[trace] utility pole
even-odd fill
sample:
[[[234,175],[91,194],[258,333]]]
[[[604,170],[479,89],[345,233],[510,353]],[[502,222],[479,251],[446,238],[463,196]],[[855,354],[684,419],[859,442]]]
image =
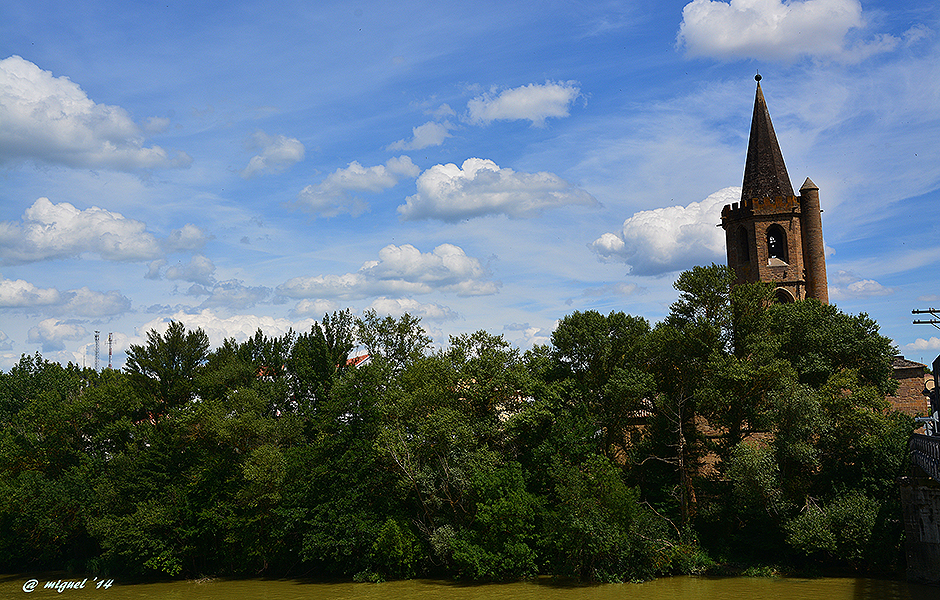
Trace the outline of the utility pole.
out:
[[[928,314],[932,316],[932,319],[924,320],[914,320],[912,324],[930,324],[940,329],[940,310],[932,308],[926,309],[916,309],[912,310],[912,314]]]

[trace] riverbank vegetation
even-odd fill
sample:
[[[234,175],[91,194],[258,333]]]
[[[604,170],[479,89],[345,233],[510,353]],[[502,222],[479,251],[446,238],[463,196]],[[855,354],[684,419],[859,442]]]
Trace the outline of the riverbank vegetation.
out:
[[[884,396],[895,388],[890,363],[894,349],[872,320],[811,301],[772,305],[772,289],[760,284],[731,287],[728,269],[714,265],[685,272],[676,283],[678,298],[662,323],[620,313],[575,312],[561,318],[549,344],[523,352],[486,331],[452,338],[445,348],[433,349],[418,320],[336,312],[307,332],[226,342],[213,351],[205,334],[173,323],[165,333],[150,332],[146,344],[130,347],[125,369],[96,371],[25,356],[0,379],[0,569],[22,571],[54,568],[114,575],[301,575],[376,580],[432,575],[477,580],[504,580],[547,574],[593,581],[623,581],[734,566],[759,570],[767,565],[882,571],[898,568],[903,534],[896,478],[903,470],[911,419],[889,410]],[[350,361],[357,347],[369,360]]]

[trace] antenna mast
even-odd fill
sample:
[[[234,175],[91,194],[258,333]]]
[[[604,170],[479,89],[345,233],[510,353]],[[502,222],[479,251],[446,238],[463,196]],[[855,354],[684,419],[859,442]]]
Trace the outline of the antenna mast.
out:
[[[112,355],[113,337],[113,333],[109,332],[108,337],[108,369],[112,369]]]
[[[100,331],[96,330],[95,331],[95,371],[99,371],[99,337]]]

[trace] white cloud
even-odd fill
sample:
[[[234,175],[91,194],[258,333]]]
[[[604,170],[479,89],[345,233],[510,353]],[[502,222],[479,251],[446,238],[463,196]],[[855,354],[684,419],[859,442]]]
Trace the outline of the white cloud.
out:
[[[441,145],[446,138],[450,137],[450,133],[446,124],[431,121],[413,128],[413,135],[411,140],[402,139],[389,145],[386,149],[391,151],[396,150],[418,150],[428,147]]]
[[[450,308],[436,303],[421,303],[413,299],[403,298],[396,299],[384,297],[380,297],[373,301],[368,308],[375,310],[378,315],[389,315],[397,318],[407,313],[422,320],[439,322],[457,320],[458,314]]]
[[[155,259],[167,248],[195,247],[206,238],[199,229],[191,225],[176,231],[166,240],[158,240],[142,222],[126,218],[121,214],[96,207],[80,210],[68,203],[54,204],[46,198],[39,198],[24,212],[22,223],[0,222],[0,259],[12,264],[78,257],[83,254],[95,254],[106,260],[123,261],[137,261]]]
[[[130,310],[132,301],[114,289],[104,293],[91,290],[86,287],[74,290],[70,290],[62,294],[66,301],[60,308],[56,309],[56,313],[64,315],[97,318],[122,314]]]
[[[70,340],[79,340],[88,336],[88,332],[82,325],[63,323],[53,318],[42,320],[37,326],[28,329],[28,342],[33,343],[41,343],[43,351],[59,351],[64,350],[64,342]]]
[[[569,116],[569,106],[580,94],[580,90],[574,82],[547,82],[543,85],[533,84],[500,91],[495,88],[473,99],[468,102],[468,117],[471,123],[487,124],[495,120],[530,120],[534,126],[544,126],[546,119],[552,117],[559,118]]]
[[[450,244],[442,244],[429,253],[422,253],[415,247],[407,244],[402,246],[388,245],[379,252],[379,260],[365,262],[358,272],[341,275],[324,275],[292,278],[277,288],[277,293],[290,298],[353,299],[387,295],[394,296],[431,293],[435,291],[455,293],[461,296],[487,295],[496,293],[500,284],[489,280],[487,271],[477,259],[467,256],[461,248]]]
[[[184,252],[200,250],[211,237],[206,234],[201,228],[191,224],[186,224],[182,228],[172,231],[170,235],[164,240],[161,243],[164,250],[169,253],[174,252]]]
[[[94,103],[79,86],[65,77],[56,77],[17,55],[0,61],[0,163],[30,160],[83,168],[103,168],[125,171],[144,169],[186,167],[192,162],[184,152],[170,158],[166,150],[158,146],[146,147],[140,130],[123,108]]]
[[[302,317],[311,317],[319,319],[324,315],[339,310],[338,305],[334,302],[328,300],[318,299],[302,299],[296,305],[290,314],[293,318]]]
[[[280,173],[304,159],[305,149],[302,143],[294,138],[289,138],[283,135],[271,136],[261,131],[257,131],[253,137],[252,149],[259,148],[261,153],[251,158],[248,165],[240,171],[240,175],[246,179],[265,173]]]
[[[365,192],[376,193],[395,186],[400,177],[416,177],[421,171],[407,155],[388,160],[384,165],[365,167],[354,160],[345,168],[336,170],[319,184],[306,186],[298,195],[298,205],[305,209],[325,217],[330,217],[345,213],[357,216],[366,210],[367,206],[363,201],[352,196],[350,192]]]
[[[165,274],[166,279],[171,280],[181,280],[211,286],[215,284],[215,280],[213,276],[215,270],[215,266],[211,260],[201,255],[194,255],[189,263],[185,264],[181,263],[167,268]],[[159,263],[155,263],[150,266],[153,270],[154,265]]]
[[[518,324],[520,323],[515,323],[504,326],[504,331],[515,331],[521,333],[512,341],[518,346],[522,348],[537,345],[548,345],[551,341],[552,330],[530,326],[528,323]]]
[[[829,275],[828,280],[830,297],[835,300],[844,299],[858,299],[890,295],[894,293],[894,289],[886,287],[872,279],[864,279],[855,272],[841,270]]]
[[[740,200],[741,187],[729,187],[714,193],[701,202],[693,202],[686,206],[674,206],[636,213],[625,221],[621,233],[606,233],[592,243],[591,247],[604,262],[624,262],[631,266],[631,273],[635,275],[658,275],[713,261],[721,261],[725,256],[725,232],[719,227],[721,210],[723,206]]]
[[[16,280],[0,279],[0,308],[32,308],[59,304],[63,301],[60,292],[54,288],[39,288],[24,280]]]
[[[599,287],[587,288],[580,294],[584,297],[595,297],[618,296],[631,297],[646,290],[634,283],[622,283],[608,284]]]
[[[86,287],[62,292],[54,288],[39,288],[25,280],[16,280],[0,279],[0,309],[22,309],[62,315],[97,318],[116,315],[129,311],[132,303],[118,291],[101,292],[93,291]]]
[[[809,0],[785,2],[781,0],[731,0],[727,2],[715,0],[693,0],[683,8],[683,18],[678,35],[678,44],[685,47],[689,56],[703,56],[724,59],[762,59],[793,60],[800,56],[835,57],[845,52],[845,38],[850,29],[863,27],[862,8],[858,0]]]
[[[209,297],[203,302],[202,307],[224,307],[239,310],[250,308],[268,299],[271,294],[270,288],[259,286],[246,286],[240,281],[234,280],[220,282],[208,290]]]
[[[508,168],[501,168],[490,159],[468,158],[460,168],[452,163],[435,165],[421,174],[416,183],[418,193],[407,198],[405,204],[397,208],[404,220],[435,219],[454,221],[491,214],[504,214],[513,218],[524,218],[538,216],[543,210],[571,204],[594,206],[598,204],[594,197],[554,174],[546,172],[530,173],[516,172]]]
[[[148,266],[148,270],[144,277],[151,280],[159,280],[161,277],[162,268],[166,265],[166,259],[158,259],[151,262]]]
[[[149,133],[161,133],[167,130],[170,124],[170,118],[150,117],[145,122],[144,129]]]
[[[280,318],[247,314],[222,318],[208,308],[194,314],[179,311],[168,317],[161,317],[146,323],[137,329],[137,337],[129,340],[129,344],[145,344],[148,332],[154,330],[161,335],[165,333],[171,321],[181,322],[189,331],[200,328],[208,335],[212,346],[219,346],[226,338],[233,338],[240,342],[250,338],[260,329],[269,337],[276,337],[284,335],[289,331],[308,331],[317,321],[313,319],[304,319],[297,321]]]
[[[438,119],[442,119],[446,117],[456,117],[456,112],[447,104],[445,103],[440,105],[437,109],[426,111],[425,114],[428,114]]]
[[[935,337],[931,337],[928,339],[918,338],[912,343],[905,346],[906,349],[912,353],[925,350],[936,350],[940,349],[940,338]]]

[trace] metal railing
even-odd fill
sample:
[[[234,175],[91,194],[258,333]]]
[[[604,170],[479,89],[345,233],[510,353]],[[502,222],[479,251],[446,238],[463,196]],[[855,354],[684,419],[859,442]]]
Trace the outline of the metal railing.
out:
[[[919,467],[927,474],[936,481],[940,483],[940,436],[929,436],[918,434],[913,434],[909,441],[908,448],[910,452],[912,463]]]

